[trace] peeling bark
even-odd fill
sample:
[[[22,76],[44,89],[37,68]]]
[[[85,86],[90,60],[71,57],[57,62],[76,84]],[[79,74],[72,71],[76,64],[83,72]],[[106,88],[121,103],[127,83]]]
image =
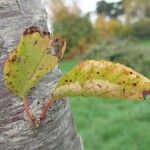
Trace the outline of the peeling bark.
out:
[[[14,49],[24,29],[30,26],[34,25],[42,28],[43,29],[47,29],[46,24],[46,15],[44,7],[41,4],[41,0],[0,0],[0,150],[34,150],[38,149],[43,150],[83,150],[82,145],[80,137],[77,133],[73,120],[71,113],[70,106],[69,102],[65,100],[61,100],[55,103],[53,107],[49,110],[48,115],[46,119],[40,128],[34,128],[24,113],[23,108],[23,104],[20,98],[14,96],[6,87],[4,83],[3,76],[3,65],[5,61],[10,50]],[[30,103],[31,108],[36,115],[39,115],[44,104],[50,97],[53,88],[61,75],[61,71],[56,66],[52,72],[48,73],[40,83],[29,93]]]

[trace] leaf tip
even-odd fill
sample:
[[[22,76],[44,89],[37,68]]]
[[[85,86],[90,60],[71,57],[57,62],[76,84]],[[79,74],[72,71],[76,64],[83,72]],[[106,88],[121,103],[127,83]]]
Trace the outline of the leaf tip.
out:
[[[143,98],[146,99],[147,96],[150,95],[150,90],[144,90],[142,93]]]
[[[58,38],[54,38],[51,43],[52,49],[53,56],[54,55],[58,57],[58,59],[61,59],[63,56],[64,52],[66,48],[66,42],[62,39]]]

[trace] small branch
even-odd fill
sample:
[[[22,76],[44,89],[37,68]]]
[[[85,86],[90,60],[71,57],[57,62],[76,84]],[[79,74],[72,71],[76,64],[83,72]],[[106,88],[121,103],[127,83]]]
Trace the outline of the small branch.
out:
[[[35,127],[39,127],[41,123],[45,120],[46,116],[47,116],[48,110],[54,103],[55,100],[52,98],[49,100],[48,101],[44,106],[42,110],[42,112],[39,117],[39,119],[37,119],[33,113],[34,112],[31,112],[29,108],[29,104],[28,97],[26,96],[24,97],[23,98],[24,109],[31,122],[33,123]]]
[[[23,96],[24,111],[25,109],[26,113],[30,120],[35,126],[35,127],[39,127],[40,123],[36,118],[34,114],[30,111],[29,107],[29,103],[28,98],[26,95],[24,98]]]
[[[53,105],[55,100],[52,98],[48,100],[48,101],[43,108],[42,113],[40,115],[39,119],[40,123],[45,120],[47,113],[49,108],[53,106],[51,105]]]

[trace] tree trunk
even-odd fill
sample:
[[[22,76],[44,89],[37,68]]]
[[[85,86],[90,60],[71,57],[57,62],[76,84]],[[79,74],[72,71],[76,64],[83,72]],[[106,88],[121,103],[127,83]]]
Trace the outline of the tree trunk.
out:
[[[23,110],[23,104],[20,98],[13,95],[6,87],[4,83],[3,76],[3,66],[6,59],[9,51],[15,48],[20,37],[24,29],[30,26],[34,25],[46,30],[46,13],[44,8],[42,5],[40,0],[0,0],[0,150],[34,150],[38,149],[43,150],[83,150],[80,136],[77,134],[71,114],[69,102],[65,100],[61,100],[55,103],[53,107],[49,110],[47,118],[39,128],[34,128],[32,124],[28,120]],[[52,72],[48,73],[35,89],[31,91],[29,95],[31,108],[36,115],[39,114],[43,105],[50,97],[51,90],[52,90],[61,74],[61,71],[56,66]]]

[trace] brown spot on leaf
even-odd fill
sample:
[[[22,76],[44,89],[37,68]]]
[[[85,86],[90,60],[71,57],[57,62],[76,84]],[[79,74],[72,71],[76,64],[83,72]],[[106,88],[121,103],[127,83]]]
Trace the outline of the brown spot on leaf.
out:
[[[45,36],[46,36],[50,37],[50,33],[45,31],[43,31],[42,35]]]
[[[10,76],[10,72],[9,72],[5,74],[7,75],[6,76],[10,77],[8,76]]]
[[[32,26],[28,28],[23,32],[23,35],[32,34],[36,32],[39,32],[40,34],[40,29],[38,27]]]
[[[13,63],[15,62],[17,58],[15,54],[9,61]]]
[[[35,45],[38,43],[37,40],[32,44]]]
[[[26,63],[27,62],[26,58],[23,62],[24,63]]]
[[[55,54],[53,55],[56,56],[58,57],[59,60],[62,56],[62,48],[64,45],[64,41],[60,39],[56,38],[52,40],[51,45]]]
[[[101,88],[102,86],[99,84],[96,85]]]
[[[137,86],[137,83],[132,83],[133,86]]]
[[[50,37],[50,33],[45,31],[41,32],[40,28],[33,26],[30,27],[26,29],[25,30],[23,33],[24,36],[30,34],[30,35],[37,32],[39,33],[41,37],[47,36]]]
[[[130,74],[133,74],[132,70],[131,72],[130,70]]]
[[[121,85],[121,82],[118,82],[118,85]]]
[[[39,76],[35,77],[38,79],[39,79]]]
[[[9,85],[12,85],[12,82],[8,82]]]

